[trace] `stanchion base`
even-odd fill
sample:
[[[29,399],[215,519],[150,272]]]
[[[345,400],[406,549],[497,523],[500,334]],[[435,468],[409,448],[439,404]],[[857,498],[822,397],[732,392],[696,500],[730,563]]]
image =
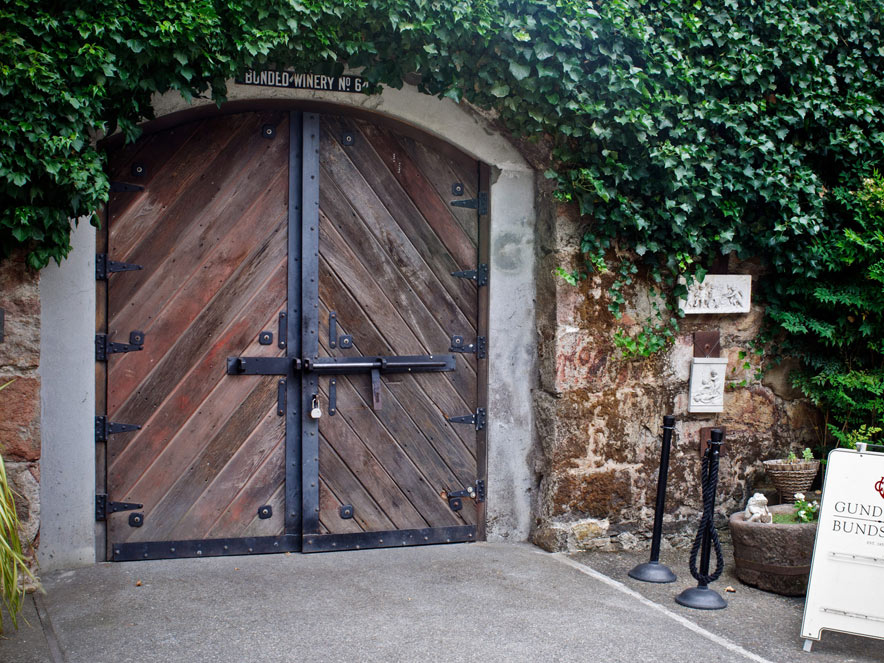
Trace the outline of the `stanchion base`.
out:
[[[639,581],[655,583],[669,583],[674,582],[677,578],[675,574],[665,565],[659,562],[651,561],[651,562],[640,564],[636,566],[628,572],[628,576]]]
[[[707,587],[688,588],[678,595],[674,600],[679,604],[691,608],[705,610],[715,610],[727,608],[727,601],[720,596],[717,592]]]

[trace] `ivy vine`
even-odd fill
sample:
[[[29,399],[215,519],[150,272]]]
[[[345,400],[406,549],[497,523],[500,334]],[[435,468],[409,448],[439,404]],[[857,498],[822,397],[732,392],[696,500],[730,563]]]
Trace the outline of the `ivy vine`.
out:
[[[846,307],[861,317],[863,366],[884,356],[877,300],[846,301],[847,293],[879,274],[832,266],[831,246],[859,223],[843,192],[857,191],[884,154],[884,44],[881,32],[882,6],[879,0],[355,0],[82,0],[78,3],[7,0],[0,9],[0,249],[27,246],[29,263],[37,269],[69,253],[70,218],[87,215],[107,198],[108,184],[94,137],[119,128],[130,140],[138,135],[137,122],[151,116],[150,95],[171,90],[225,101],[225,81],[246,68],[266,64],[331,74],[353,67],[375,85],[401,86],[404,78],[418,79],[421,91],[490,109],[515,135],[550,138],[554,161],[547,174],[558,184],[558,196],[577,205],[589,223],[582,243],[588,263],[572,277],[600,267],[616,242],[638,259],[618,259],[613,311],[621,310],[620,292],[638,261],[665,290],[684,269],[701,274],[707,260],[724,253],[764,259],[775,276],[762,291],[770,293],[772,334],[785,334],[794,347],[810,363],[805,389],[828,370],[812,362],[812,348],[833,350],[824,342],[829,328],[811,324],[810,304],[790,303],[804,285],[838,283],[813,304]],[[665,330],[652,323],[642,344],[649,353]],[[875,243],[864,260],[873,264],[880,249]],[[853,328],[838,322],[830,333]]]

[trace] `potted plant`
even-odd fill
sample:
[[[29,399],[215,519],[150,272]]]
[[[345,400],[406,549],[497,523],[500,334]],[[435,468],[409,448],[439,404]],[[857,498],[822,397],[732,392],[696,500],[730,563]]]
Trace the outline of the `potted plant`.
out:
[[[803,493],[795,493],[794,504],[785,504],[771,507],[768,511],[765,497],[758,492],[750,501],[746,511],[737,512],[730,517],[729,524],[733,543],[736,575],[743,582],[767,591],[789,596],[801,596],[806,593],[818,520],[819,502],[807,500]],[[759,511],[768,514],[757,518]]]
[[[813,458],[813,452],[808,448],[804,448],[802,459],[798,459],[794,451],[790,451],[785,459],[768,460],[763,462],[767,474],[771,479],[778,491],[782,503],[794,503],[796,493],[807,491],[811,486],[820,468],[820,461]]]

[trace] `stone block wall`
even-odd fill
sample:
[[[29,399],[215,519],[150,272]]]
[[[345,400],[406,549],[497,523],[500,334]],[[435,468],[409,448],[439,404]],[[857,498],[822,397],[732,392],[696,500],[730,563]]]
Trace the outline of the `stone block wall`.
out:
[[[679,335],[672,346],[648,359],[624,360],[612,337],[619,327],[635,333],[652,311],[648,285],[639,281],[627,294],[627,310],[618,322],[608,310],[611,274],[595,274],[573,287],[553,273],[558,265],[570,270],[581,265],[578,246],[583,225],[572,208],[555,204],[547,197],[539,236],[538,312],[541,388],[536,395],[539,446],[535,460],[537,488],[532,541],[549,550],[638,548],[648,545],[653,520],[663,415],[674,414],[677,422],[671,457],[664,534],[669,544],[684,545],[692,542],[701,510],[699,429],[721,425],[726,429],[725,450],[720,467],[717,520],[723,527],[727,514],[740,509],[764,478],[761,461],[782,454],[789,447],[816,446],[819,413],[788,386],[786,365],[757,378],[759,359],[748,346],[760,329],[764,310],[755,302],[748,314],[686,316],[681,322]],[[729,357],[724,412],[708,414],[688,414],[687,406],[694,331],[717,331],[721,334],[721,356]],[[729,272],[753,274],[753,302],[759,266],[731,261]]]
[[[33,551],[39,540],[40,507],[39,492],[41,446],[40,425],[40,377],[38,372],[40,347],[40,313],[39,274],[26,266],[24,252],[17,252],[0,262],[0,308],[5,310],[4,340],[0,344],[0,385],[11,383],[0,392],[0,449],[11,485],[17,496],[16,506],[22,526],[23,543]]]

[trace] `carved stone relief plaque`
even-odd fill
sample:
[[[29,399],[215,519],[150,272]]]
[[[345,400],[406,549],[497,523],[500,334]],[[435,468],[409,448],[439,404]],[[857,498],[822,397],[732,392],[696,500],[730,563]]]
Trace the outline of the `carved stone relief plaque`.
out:
[[[751,301],[751,275],[725,275],[707,274],[702,282],[695,282],[689,285],[687,299],[679,299],[679,305],[686,314],[718,314],[741,313],[749,312]],[[687,282],[681,278],[682,283]]]
[[[724,389],[727,365],[727,358],[709,357],[695,357],[692,361],[691,376],[690,380],[688,412],[723,412]]]

